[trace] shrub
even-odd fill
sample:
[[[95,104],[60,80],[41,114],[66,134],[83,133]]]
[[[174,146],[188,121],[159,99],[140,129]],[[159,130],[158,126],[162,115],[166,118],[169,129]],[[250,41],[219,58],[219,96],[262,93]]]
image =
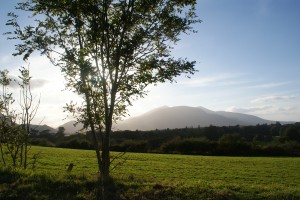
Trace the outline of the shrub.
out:
[[[213,153],[213,149],[215,149],[216,145],[216,143],[211,141],[206,138],[202,137],[203,138],[188,138],[182,139],[178,137],[172,140],[162,144],[161,146],[161,150],[165,153],[177,153],[188,154],[192,154],[209,155]]]

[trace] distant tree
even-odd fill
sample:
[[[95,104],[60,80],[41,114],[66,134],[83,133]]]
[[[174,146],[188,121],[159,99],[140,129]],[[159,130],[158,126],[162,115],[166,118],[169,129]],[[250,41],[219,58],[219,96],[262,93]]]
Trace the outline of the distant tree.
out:
[[[55,134],[56,138],[60,139],[64,137],[65,133],[65,128],[63,127],[59,127],[57,133]]]
[[[37,50],[48,57],[54,64],[60,67],[67,81],[67,86],[76,91],[84,100],[83,105],[78,107],[72,103],[67,105],[68,110],[75,113],[80,113],[77,117],[78,121],[83,122],[84,126],[89,128],[92,133],[98,162],[98,166],[102,180],[105,181],[109,176],[109,171],[111,162],[109,149],[111,129],[113,121],[118,119],[126,113],[126,107],[131,104],[132,100],[146,94],[145,88],[150,84],[168,81],[174,82],[174,78],[182,74],[193,74],[195,62],[190,62],[185,59],[176,59],[171,56],[171,50],[178,40],[181,33],[195,32],[191,26],[199,21],[195,13],[196,0],[155,0],[120,0],[116,1],[106,0],[57,0],[53,1],[41,0],[28,0],[23,3],[19,3],[17,9],[30,12],[35,20],[35,28],[31,24],[22,29],[17,21],[17,16],[12,13],[8,14],[12,17],[7,24],[15,28],[12,38],[21,41],[16,47],[17,53],[14,55],[23,55],[26,60],[33,51]]]
[[[207,127],[204,128],[205,134],[206,137],[211,140],[218,140],[221,135],[219,134],[219,130],[221,130],[216,127],[217,126],[209,125],[211,126]]]
[[[293,124],[294,125],[289,125],[286,129],[284,133],[284,136],[286,140],[294,140],[300,142],[300,130]]]
[[[276,124],[271,125],[271,127],[270,131],[272,136],[279,136],[280,134],[280,130],[282,126],[280,123],[281,122],[276,122]]]
[[[235,133],[233,134],[226,134],[222,136],[219,140],[219,149],[221,154],[230,155],[241,155],[248,154],[252,151],[250,151],[251,148],[249,144],[247,144],[245,140],[239,134]]]

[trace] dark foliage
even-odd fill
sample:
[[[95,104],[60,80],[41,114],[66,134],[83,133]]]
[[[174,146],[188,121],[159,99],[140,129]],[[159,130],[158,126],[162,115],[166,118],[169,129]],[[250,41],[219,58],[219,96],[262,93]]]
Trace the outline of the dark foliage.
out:
[[[271,125],[241,126],[219,127],[214,126],[199,128],[193,128],[173,129],[146,131],[129,131],[129,130],[113,132],[111,136],[111,150],[122,152],[134,152],[175,153],[180,154],[203,155],[246,156],[300,156],[300,127],[299,123],[284,125],[277,123]],[[68,136],[63,136],[57,137],[52,134],[42,134],[33,137],[31,143],[35,145],[48,146],[55,146],[64,148],[87,149],[93,149],[91,137],[89,133],[85,135],[79,134]]]

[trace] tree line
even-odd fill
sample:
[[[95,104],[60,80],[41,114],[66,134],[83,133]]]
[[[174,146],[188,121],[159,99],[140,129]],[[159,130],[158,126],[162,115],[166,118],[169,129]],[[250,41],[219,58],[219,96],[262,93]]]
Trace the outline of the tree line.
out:
[[[233,156],[300,156],[300,123],[282,125],[279,123],[269,125],[265,124],[253,126],[230,126],[218,127],[214,126],[193,128],[171,129],[147,131],[131,131],[127,130],[123,131],[116,131],[112,133],[110,150],[114,151],[123,152],[161,153],[200,155]],[[92,138],[91,133],[81,134],[76,134],[69,136],[63,136],[63,130],[62,126],[56,134],[39,134],[31,138],[31,143],[36,145],[62,147],[63,148],[89,149],[93,149]]]

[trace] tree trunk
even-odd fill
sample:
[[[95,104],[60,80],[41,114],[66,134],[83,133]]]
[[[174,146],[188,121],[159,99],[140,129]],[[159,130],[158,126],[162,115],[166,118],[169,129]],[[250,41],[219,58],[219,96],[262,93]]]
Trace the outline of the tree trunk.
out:
[[[28,144],[27,139],[26,137],[24,152],[24,169],[28,168],[27,167],[27,160],[28,148]]]
[[[2,163],[3,161],[4,166],[6,166],[6,162],[5,161],[3,149],[1,141],[0,142],[0,148]],[[0,137],[0,139],[1,139],[1,138]]]
[[[20,168],[23,164],[23,158],[24,154],[23,156],[24,152],[24,145],[21,145],[20,152]]]
[[[102,191],[101,198],[103,200],[111,199],[111,195],[113,191],[111,191],[112,187],[112,182],[110,175],[110,148],[109,150],[110,144],[110,130],[108,129],[107,128],[103,136],[102,147],[102,168],[100,180],[101,180]]]
[[[110,166],[110,152],[109,145],[110,147],[109,142],[109,134],[110,136],[109,132],[105,132],[105,133],[102,146],[102,172],[101,174],[105,180],[106,179],[109,178]]]
[[[93,129],[92,132],[94,146],[96,154],[97,159],[98,167],[99,172],[101,173],[102,169],[102,164],[100,150],[97,138],[95,131],[95,129]]]
[[[25,135],[24,148],[25,146],[24,151],[24,169],[28,168],[27,167],[27,163],[28,149],[28,139],[30,132],[30,126],[29,117],[28,108],[26,111],[26,131]]]

